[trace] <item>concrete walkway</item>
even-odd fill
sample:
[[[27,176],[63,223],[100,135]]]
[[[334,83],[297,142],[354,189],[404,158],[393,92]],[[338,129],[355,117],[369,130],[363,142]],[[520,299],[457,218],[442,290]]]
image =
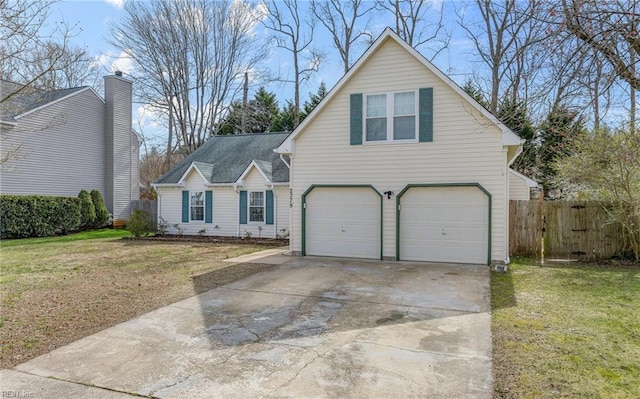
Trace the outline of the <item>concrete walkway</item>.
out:
[[[289,397],[302,398],[394,398],[398,397],[455,398],[490,398],[492,393],[489,285],[489,269],[485,266],[448,265],[402,262],[386,262],[320,258],[283,258],[280,266],[160,309],[85,338],[18,366],[14,371],[3,370],[0,375],[3,392],[22,392],[22,397],[45,398],[75,397],[90,398],[122,398],[134,395],[162,398],[261,398]]]

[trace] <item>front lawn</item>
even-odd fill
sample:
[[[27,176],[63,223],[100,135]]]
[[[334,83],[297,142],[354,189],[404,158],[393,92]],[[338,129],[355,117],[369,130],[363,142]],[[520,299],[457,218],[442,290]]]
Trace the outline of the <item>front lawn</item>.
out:
[[[105,230],[59,237],[0,241],[1,268],[0,273],[0,368],[8,368],[78,339],[160,307],[270,267],[258,264],[232,265],[222,260],[266,248],[258,244],[132,241],[119,239],[128,232],[121,230]]]
[[[533,261],[522,260],[511,263],[508,274],[491,273],[494,388],[494,398],[640,398],[640,268],[627,266],[559,265],[536,265]]]

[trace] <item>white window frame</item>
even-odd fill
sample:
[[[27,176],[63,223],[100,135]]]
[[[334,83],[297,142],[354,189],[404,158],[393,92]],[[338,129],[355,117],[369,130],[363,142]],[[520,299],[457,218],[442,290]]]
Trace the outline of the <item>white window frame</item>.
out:
[[[192,222],[204,222],[205,220],[206,195],[204,191],[189,191],[189,221]],[[202,194],[202,206],[192,204],[192,198],[194,194],[198,194],[198,193]],[[193,216],[192,209],[196,207],[200,208],[202,208],[202,219],[193,219],[192,216]]]
[[[419,130],[419,103],[418,90],[397,90],[399,91],[383,92],[379,92],[363,93],[363,108],[362,112],[363,118],[363,132],[362,130],[363,143],[371,145],[379,144],[400,143],[411,143],[418,142]],[[413,92],[414,94],[414,110],[415,134],[413,139],[394,139],[394,104],[395,94]],[[367,96],[382,95],[382,94],[386,95],[386,103],[387,135],[386,140],[378,140],[368,141],[366,133],[367,121]],[[402,115],[406,117],[411,115]]]
[[[247,191],[247,224],[266,224],[266,191],[254,190],[250,190],[252,191]],[[262,221],[251,221],[251,197],[252,193],[262,193]],[[259,208],[259,206],[253,206],[253,208]]]

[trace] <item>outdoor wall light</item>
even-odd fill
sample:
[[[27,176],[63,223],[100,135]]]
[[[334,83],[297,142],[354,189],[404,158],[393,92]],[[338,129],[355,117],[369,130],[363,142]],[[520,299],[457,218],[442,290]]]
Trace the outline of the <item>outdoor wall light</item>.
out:
[[[391,196],[395,194],[394,193],[393,191],[387,191],[382,194],[386,195],[388,199],[391,199]]]

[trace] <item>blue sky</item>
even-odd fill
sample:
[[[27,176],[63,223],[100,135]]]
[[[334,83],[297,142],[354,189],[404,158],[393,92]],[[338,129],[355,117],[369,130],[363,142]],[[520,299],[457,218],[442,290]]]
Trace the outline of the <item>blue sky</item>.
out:
[[[122,7],[124,0],[64,0],[52,5],[49,20],[53,22],[63,19],[71,26],[75,26],[77,33],[73,39],[72,43],[83,48],[93,57],[100,57],[100,61],[103,66],[103,74],[108,74],[118,69],[126,73],[133,67],[130,61],[122,57],[119,51],[109,44],[109,26],[120,19],[123,14]],[[452,34],[449,48],[438,55],[432,62],[454,80],[461,84],[472,73],[473,64],[468,61],[473,50],[471,43],[457,25],[457,18],[453,10],[453,4],[449,2],[445,18],[446,28]],[[324,27],[318,24],[314,37],[314,41],[324,46],[327,56],[319,71],[301,88],[301,101],[305,100],[310,92],[315,92],[319,84],[324,81],[330,89],[342,75],[342,66],[336,49],[325,44],[332,42]],[[146,136],[162,136],[162,129],[152,116],[146,115],[143,107],[136,107],[137,111],[134,115],[134,128],[141,129]],[[266,66],[271,70],[286,74],[289,63],[289,57],[287,53],[274,48]],[[293,86],[286,84],[274,82],[265,84],[269,91],[275,92],[281,106],[287,100],[293,98]],[[388,16],[379,13],[371,14],[369,28],[376,37],[391,21]],[[360,56],[366,49],[366,44],[355,48],[354,57]],[[257,25],[256,30],[259,35],[267,35],[263,27]],[[440,7],[442,3],[438,0],[433,0],[433,7]],[[250,92],[256,91],[259,87],[251,87]],[[429,56],[425,49],[417,49]],[[143,115],[137,119],[136,114]]]

